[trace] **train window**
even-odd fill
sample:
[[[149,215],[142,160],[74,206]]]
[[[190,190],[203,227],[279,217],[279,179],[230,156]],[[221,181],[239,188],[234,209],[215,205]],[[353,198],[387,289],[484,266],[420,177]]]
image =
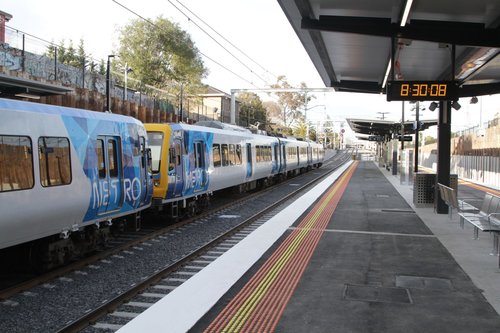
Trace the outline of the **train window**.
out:
[[[175,142],[175,147],[176,161],[176,165],[179,166],[181,165],[181,157],[182,153],[181,148],[181,144],[179,142]]]
[[[230,165],[236,165],[236,156],[235,145],[233,144],[229,144],[229,159]]]
[[[70,156],[69,139],[62,137],[40,137],[38,141],[40,166],[40,181],[42,186],[46,187],[70,184],[72,179],[71,174],[71,167]]]
[[[228,155],[228,146],[227,144],[223,144],[221,145],[222,159],[222,166],[227,166],[229,162]]]
[[[97,139],[96,145],[96,149],[98,165],[99,178],[105,178],[106,176],[105,160],[104,153],[104,141],[101,139]]]
[[[241,165],[242,163],[242,156],[241,145],[236,145],[236,163],[237,165]]]
[[[220,145],[218,144],[213,144],[212,148],[213,154],[213,159],[214,167],[220,167],[221,165],[221,156]]]
[[[195,168],[203,168],[203,155],[204,157],[203,147],[201,142],[196,142],[195,145]]]
[[[159,132],[148,132],[148,143],[151,150],[152,163],[151,168],[154,173],[158,173],[160,169],[161,160],[161,156],[163,143],[163,133]],[[169,161],[175,161],[175,153],[174,158],[170,158]]]
[[[175,163],[176,159],[175,150],[174,148],[170,148],[169,151],[169,158],[168,171],[170,172],[174,170],[175,168]],[[155,172],[159,172],[159,164],[158,166],[158,171]]]
[[[118,170],[117,147],[117,141],[113,140],[114,139],[109,139],[108,142],[108,152],[109,172],[109,176],[113,178],[119,177],[118,176]]]
[[[0,192],[4,192],[16,190],[29,189],[34,186],[33,166],[32,155],[32,144],[30,138],[25,136],[4,136],[0,135]]]

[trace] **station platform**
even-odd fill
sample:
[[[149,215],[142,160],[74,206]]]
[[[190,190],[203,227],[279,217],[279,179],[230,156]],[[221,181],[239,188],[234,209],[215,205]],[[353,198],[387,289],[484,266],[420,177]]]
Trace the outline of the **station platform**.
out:
[[[365,332],[500,332],[500,274],[497,257],[490,255],[492,242],[487,234],[476,240],[472,240],[472,230],[460,229],[456,215],[451,219],[445,214],[436,214],[432,208],[416,208],[412,203],[412,187],[400,184],[399,179],[370,161],[352,161],[305,194],[215,261],[122,328],[120,332]]]

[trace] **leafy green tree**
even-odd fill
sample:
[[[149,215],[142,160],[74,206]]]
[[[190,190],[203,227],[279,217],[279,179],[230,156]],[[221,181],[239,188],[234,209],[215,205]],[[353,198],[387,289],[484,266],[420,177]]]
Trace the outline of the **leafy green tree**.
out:
[[[261,125],[259,129],[264,129],[268,122],[265,108],[260,98],[257,94],[248,92],[243,92],[238,95],[238,100],[240,103],[239,113],[240,125],[247,127],[251,125],[255,125],[257,122]]]
[[[57,54],[58,62],[61,63],[65,64],[67,61],[67,50],[65,46],[65,42],[66,41],[62,40],[57,48]]]
[[[424,144],[426,145],[436,143],[437,141],[437,139],[431,136],[426,136],[424,140]]]
[[[316,129],[315,127],[310,127],[309,130],[309,140],[316,141],[317,143],[318,139]]]
[[[98,73],[102,75],[106,75],[106,67],[105,63],[103,59],[102,58],[99,64],[98,71]]]
[[[77,49],[74,48],[72,40],[69,41],[67,47],[64,39],[57,46],[52,42],[47,48],[45,55],[50,58],[55,58],[56,51],[57,49],[57,59],[59,63],[71,66],[77,68],[81,68],[84,64],[88,57],[85,50],[84,42],[82,38],[79,45]],[[89,67],[91,71],[96,67],[95,63],[91,62],[91,66]]]
[[[303,120],[299,120],[293,128],[293,134],[295,137],[304,138],[306,137],[306,124]]]
[[[304,118],[302,111],[308,103],[313,97],[312,95],[308,95],[306,91],[307,86],[303,81],[299,87],[305,90],[302,92],[276,92],[276,94],[279,98],[279,103],[283,111],[283,120],[285,127],[289,127],[295,122],[299,120]],[[276,84],[270,86],[273,88],[280,89],[288,89],[293,88],[287,81],[286,76],[282,75],[278,76]]]
[[[119,47],[115,53],[118,57],[114,60],[114,65],[124,69],[126,65],[134,69],[129,76],[143,83],[178,94],[193,94],[202,90],[201,80],[207,75],[207,71],[202,60],[199,52],[188,33],[182,30],[178,25],[160,16],[155,21],[133,20],[127,25],[121,28],[119,32]]]

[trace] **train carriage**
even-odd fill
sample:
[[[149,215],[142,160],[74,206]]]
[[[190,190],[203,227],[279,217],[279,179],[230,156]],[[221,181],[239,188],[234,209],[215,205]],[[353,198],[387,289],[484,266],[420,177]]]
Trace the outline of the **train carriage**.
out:
[[[288,176],[293,176],[298,174],[308,169],[309,163],[308,153],[309,147],[309,143],[307,142],[298,140],[294,138],[279,138],[280,149],[281,155],[281,163],[280,172]]]
[[[0,111],[2,119],[0,130],[0,249],[31,241],[45,239],[51,252],[44,254],[47,261],[65,248],[75,248],[75,244],[69,244],[72,233],[79,233],[79,238],[91,238],[104,237],[102,227],[118,219],[133,216],[133,223],[138,224],[137,214],[150,205],[152,190],[151,176],[148,171],[147,134],[142,124],[134,118],[118,115],[12,100],[0,99]]]
[[[279,172],[278,149],[278,140],[273,137],[252,134],[249,130],[225,124],[208,122],[204,126],[181,124],[146,124],[152,151],[154,186],[153,205],[161,211],[166,208],[168,214],[174,217],[181,215],[185,212],[192,215],[207,204],[208,197],[215,191],[235,187],[242,191],[255,188],[260,185],[266,185]]]
[[[315,142],[309,142],[310,148],[310,158],[309,163],[311,167],[313,167],[317,168],[321,167],[324,160],[324,148],[322,144]]]

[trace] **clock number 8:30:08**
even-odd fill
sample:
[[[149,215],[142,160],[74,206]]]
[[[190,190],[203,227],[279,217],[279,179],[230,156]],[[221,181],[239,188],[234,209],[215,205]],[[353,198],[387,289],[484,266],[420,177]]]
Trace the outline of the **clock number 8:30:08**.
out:
[[[442,97],[446,96],[447,88],[447,84],[401,84],[400,96],[412,96],[419,97],[417,96],[425,97],[429,96],[434,97]]]

